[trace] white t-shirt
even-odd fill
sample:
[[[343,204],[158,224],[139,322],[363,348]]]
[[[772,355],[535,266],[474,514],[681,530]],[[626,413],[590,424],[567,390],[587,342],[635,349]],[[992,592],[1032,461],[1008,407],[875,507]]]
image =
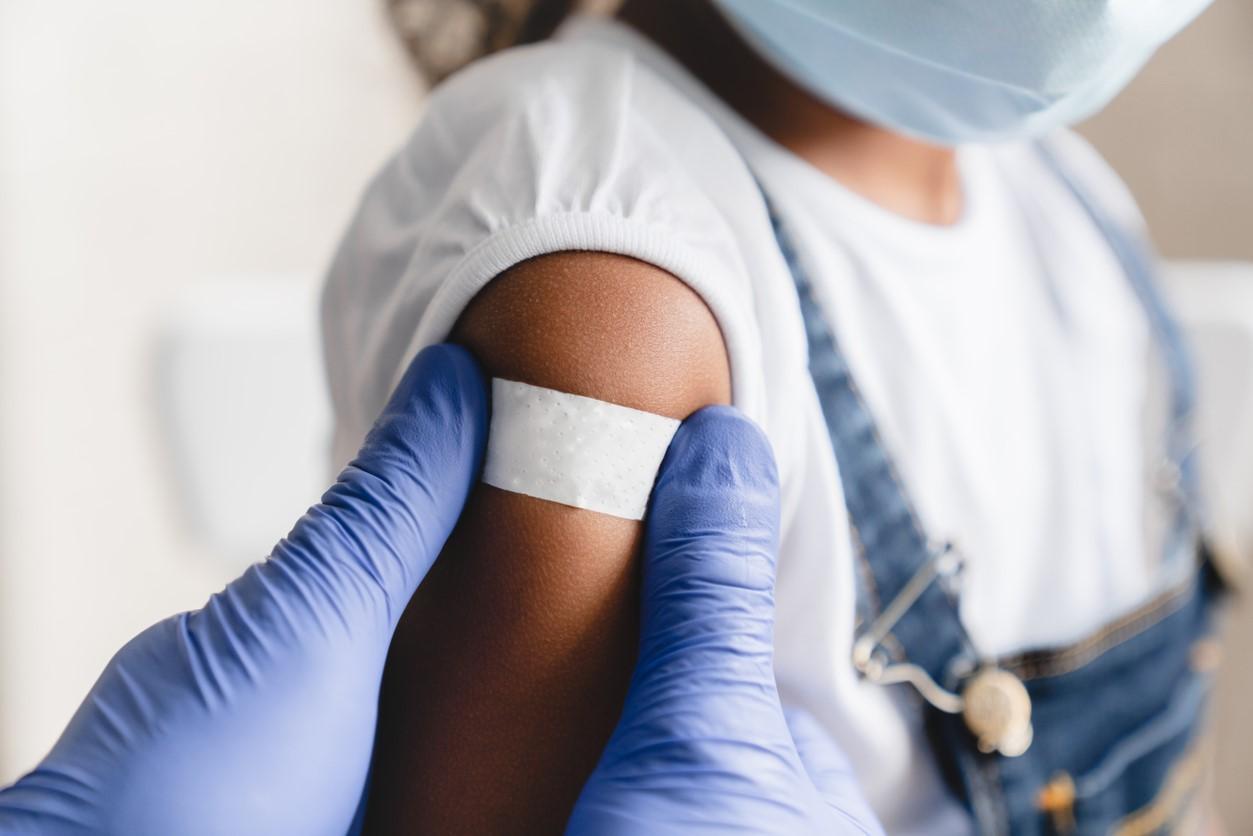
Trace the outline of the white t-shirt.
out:
[[[331,270],[323,300],[326,359],[337,418],[336,462],[354,452],[409,359],[423,346],[444,339],[465,305],[490,279],[526,257],[583,248],[625,254],[665,268],[700,293],[718,319],[730,357],[734,403],[765,428],[778,458],[783,495],[783,527],[777,595],[777,674],[784,696],[814,712],[849,753],[869,801],[892,833],[952,833],[972,827],[964,811],[944,789],[920,727],[919,698],[905,686],[882,687],[858,679],[850,661],[854,611],[853,546],[834,456],[807,369],[805,339],[792,278],[777,248],[755,175],[782,216],[930,537],[956,541],[967,560],[961,613],[977,647],[989,655],[1073,641],[1152,594],[1155,575],[1146,555],[1146,406],[1151,351],[1147,322],[1116,260],[1075,199],[1023,144],[964,148],[958,153],[966,204],[959,224],[938,228],[903,219],[859,197],[758,133],[650,42],[612,20],[576,19],[554,41],[478,61],[433,92],[415,134],[371,184]],[[1057,137],[1069,164],[1130,228],[1141,221],[1122,185],[1081,140]]]

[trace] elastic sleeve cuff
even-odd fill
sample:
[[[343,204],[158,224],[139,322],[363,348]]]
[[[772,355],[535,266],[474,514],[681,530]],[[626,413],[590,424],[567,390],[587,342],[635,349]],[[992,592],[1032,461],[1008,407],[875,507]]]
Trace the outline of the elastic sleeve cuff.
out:
[[[674,275],[698,294],[713,313],[721,331],[729,359],[733,403],[753,419],[761,421],[765,405],[752,396],[763,391],[762,382],[751,378],[757,371],[751,361],[758,341],[746,278],[736,275],[737,266],[710,254],[708,249],[685,242],[663,227],[604,214],[566,213],[547,216],[499,230],[469,251],[438,288],[423,315],[394,378],[393,386],[421,348],[446,339],[463,310],[488,282],[511,267],[530,258],[565,251],[587,251],[619,254],[649,263]]]

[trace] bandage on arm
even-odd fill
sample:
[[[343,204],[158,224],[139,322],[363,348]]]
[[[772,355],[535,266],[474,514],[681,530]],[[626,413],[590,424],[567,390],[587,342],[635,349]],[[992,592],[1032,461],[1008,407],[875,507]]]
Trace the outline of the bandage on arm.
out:
[[[482,482],[475,490],[448,545],[405,612],[391,650],[384,679],[367,820],[367,833],[558,833],[617,720],[634,663],[638,634],[638,555],[643,525],[611,507],[608,514]],[[700,298],[671,274],[630,258],[598,253],[561,253],[526,261],[494,279],[463,313],[452,338],[472,349],[487,375],[680,420],[705,404],[729,402],[729,371],[719,326]]]

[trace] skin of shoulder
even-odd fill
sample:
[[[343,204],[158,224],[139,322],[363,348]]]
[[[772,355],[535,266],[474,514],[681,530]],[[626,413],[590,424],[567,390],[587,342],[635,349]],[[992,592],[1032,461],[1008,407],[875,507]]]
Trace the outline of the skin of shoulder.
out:
[[[642,524],[508,492],[479,483],[439,560],[406,610],[392,645],[382,687],[378,732],[366,823],[366,833],[559,833],[620,714],[634,662],[638,637],[638,561]],[[702,299],[680,280],[658,267],[623,256],[591,252],[562,252],[527,260],[494,279],[465,309],[451,337],[474,352],[486,374],[600,399],[680,419],[706,405],[730,402],[730,373],[721,331]]]

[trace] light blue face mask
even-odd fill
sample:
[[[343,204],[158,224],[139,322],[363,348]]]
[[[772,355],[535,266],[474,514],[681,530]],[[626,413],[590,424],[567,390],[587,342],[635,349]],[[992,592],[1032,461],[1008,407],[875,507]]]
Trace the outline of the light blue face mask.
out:
[[[1211,0],[714,0],[727,18],[761,55],[797,83],[830,104],[880,126],[942,144],[1007,139],[1034,135],[1083,119],[1100,109],[1132,79],[1156,49],[1204,10]]]

